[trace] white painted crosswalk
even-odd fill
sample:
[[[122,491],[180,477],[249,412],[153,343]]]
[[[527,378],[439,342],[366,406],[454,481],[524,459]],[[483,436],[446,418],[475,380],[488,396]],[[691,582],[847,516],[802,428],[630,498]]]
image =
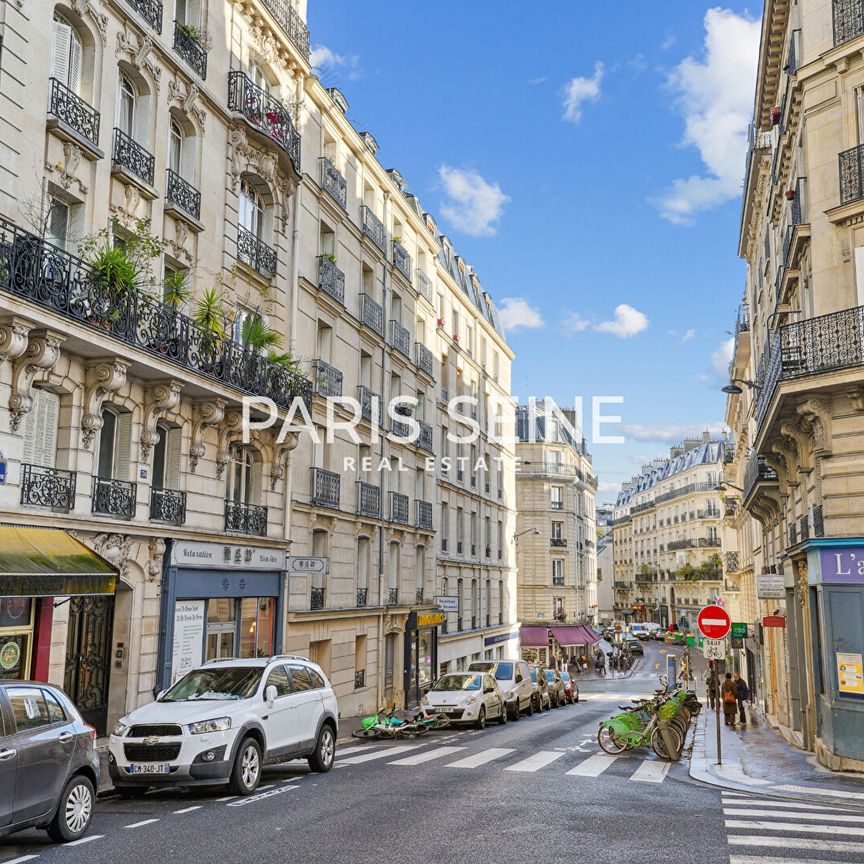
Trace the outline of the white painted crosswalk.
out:
[[[470,769],[479,767],[509,754],[513,752],[513,748],[489,748],[480,752],[448,764],[450,768]]]
[[[572,769],[565,773],[572,776],[598,777],[614,764],[619,757],[602,754],[595,754],[582,762]]]
[[[533,773],[557,760],[565,755],[563,751],[540,751],[527,757],[512,765],[507,766],[505,770],[526,773]]]

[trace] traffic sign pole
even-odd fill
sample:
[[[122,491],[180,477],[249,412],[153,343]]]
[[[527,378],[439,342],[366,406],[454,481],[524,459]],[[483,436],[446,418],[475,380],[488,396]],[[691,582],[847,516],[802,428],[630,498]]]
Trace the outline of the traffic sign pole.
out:
[[[706,640],[724,640],[730,631],[732,624],[730,616],[723,607],[713,604],[702,608],[697,618],[697,625]],[[715,704],[716,737],[717,749],[717,764],[722,766],[720,719],[720,711],[721,691],[719,677],[717,683],[717,696]]]

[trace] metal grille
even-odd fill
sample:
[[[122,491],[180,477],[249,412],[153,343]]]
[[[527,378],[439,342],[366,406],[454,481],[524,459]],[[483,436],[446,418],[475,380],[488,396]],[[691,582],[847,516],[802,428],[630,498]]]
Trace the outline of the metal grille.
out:
[[[434,305],[433,300],[433,283],[430,277],[420,269],[417,269],[416,274],[417,279],[416,283],[420,294],[432,304]]]
[[[84,720],[96,728],[98,734],[105,734],[107,721],[108,693],[110,676],[114,602],[114,596],[77,596],[70,599],[65,662],[64,688],[80,711]]]
[[[318,282],[318,288],[322,290],[344,305],[345,281],[345,275],[328,257],[323,255],[319,257]]]
[[[824,537],[824,525],[823,508],[821,504],[813,507],[812,513],[813,519],[813,531],[814,537]]]
[[[743,486],[745,499],[749,496],[756,484],[760,481],[777,481],[777,473],[767,465],[763,456],[761,456],[754,452],[749,458],[745,470],[744,481]],[[672,544],[669,544],[669,548],[672,548]]]
[[[395,320],[390,320],[391,330],[391,346],[405,356],[410,358],[410,351],[411,335],[408,329]]]
[[[321,166],[321,186],[341,207],[345,208],[347,204],[347,181],[329,159],[325,157],[321,157],[319,161]]]
[[[364,293],[359,295],[360,299],[360,317],[361,323],[369,327],[383,337],[384,333],[384,314],[383,307],[372,299],[369,295]]]
[[[407,251],[398,241],[394,240],[392,244],[393,261],[394,265],[410,282],[411,278],[412,264],[411,257]]]
[[[833,0],[833,22],[834,44],[836,46],[864,34],[864,2],[860,0]]]
[[[388,591],[387,605],[392,606],[398,605],[399,599],[399,593],[398,588],[394,588],[390,587]]]
[[[381,409],[381,403],[379,395],[361,384],[358,388],[358,400],[360,404],[362,418],[369,421],[373,420],[376,404],[378,417],[374,419],[380,423]]]
[[[361,220],[363,233],[370,238],[375,245],[383,252],[385,252],[387,243],[387,233],[383,223],[367,205],[361,206]]]
[[[316,505],[338,508],[340,504],[340,475],[336,473],[319,468],[311,468],[312,477],[311,502]]]
[[[365,688],[365,669],[355,670],[354,682],[354,686],[355,690]]]
[[[160,35],[162,31],[163,5],[159,0],[124,0],[130,6]]]
[[[421,448],[431,452],[433,451],[433,430],[431,425],[421,420],[417,420],[420,427],[417,441],[417,445]]]
[[[357,590],[356,595],[356,603],[357,607],[361,608],[366,606],[367,604],[368,589],[362,588]]]
[[[432,351],[421,343],[417,342],[415,345],[415,362],[418,368],[431,377],[434,377],[434,361]]]
[[[225,530],[263,537],[267,535],[268,509],[264,506],[248,504],[240,501],[226,500],[225,505]]]
[[[150,517],[151,521],[157,521],[175,525],[181,525],[185,523],[186,517],[186,493],[182,491],[157,488],[152,488],[150,502]]]
[[[423,500],[415,500],[416,518],[416,523],[417,527],[425,529],[432,529],[433,525],[433,508],[431,503]]]
[[[132,744],[128,743],[123,746],[126,759],[131,762],[171,762],[178,758],[182,743],[177,743],[158,745]]]
[[[200,217],[200,210],[201,194],[195,188],[172,169],[167,169],[167,178],[166,200],[180,208],[197,221]]]
[[[158,736],[165,737],[182,735],[182,729],[179,725],[169,724],[161,725],[140,725],[132,726],[127,735],[128,738],[142,738],[154,736]]]
[[[310,610],[319,610],[324,608],[325,602],[325,589],[322,587],[312,587],[310,594]]]
[[[390,492],[390,521],[402,524],[408,524],[409,518],[409,499],[407,495],[395,492]]]
[[[50,78],[49,113],[68,126],[95,146],[99,146],[100,114],[82,99],[55,78]]]
[[[48,507],[56,511],[70,512],[74,507],[76,487],[76,473],[66,470],[23,464],[21,479],[21,496],[20,501],[21,505]]]
[[[154,180],[154,157],[149,152],[120,129],[115,127],[114,134],[114,142],[112,160],[115,165],[122,167],[152,187]]]
[[[238,258],[252,268],[263,275],[274,276],[276,272],[277,258],[275,250],[271,248],[250,232],[238,225],[237,248]]]
[[[294,8],[289,0],[262,0],[263,4],[270,12],[291,41],[308,62],[310,56],[310,38],[308,28]]]
[[[341,397],[342,392],[343,373],[334,367],[319,359],[314,361],[313,366],[313,381],[316,393],[323,396]]]
[[[861,199],[864,195],[864,155],[864,145],[859,145],[840,153],[838,158],[839,162],[840,204],[844,204]]]
[[[174,41],[173,46],[178,55],[195,71],[202,80],[206,80],[207,68],[207,51],[193,34],[190,28],[178,21],[174,21]]]
[[[97,476],[93,478],[92,501],[92,513],[128,520],[133,518],[136,508],[136,494],[137,484],[130,482]]]
[[[377,518],[381,518],[381,487],[361,481],[357,481],[357,513],[361,515]]]

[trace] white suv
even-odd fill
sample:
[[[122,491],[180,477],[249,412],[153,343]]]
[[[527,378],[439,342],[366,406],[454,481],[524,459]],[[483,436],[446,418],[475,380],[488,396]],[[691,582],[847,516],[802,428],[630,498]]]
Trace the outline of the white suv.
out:
[[[534,711],[534,700],[533,696],[534,686],[531,680],[528,664],[521,660],[498,660],[494,661],[472,661],[468,667],[469,671],[487,672],[492,675],[503,692],[505,697],[508,716],[510,720],[518,720],[522,712],[532,715]]]
[[[188,674],[150,704],[130,712],[117,723],[109,740],[109,770],[114,786],[122,796],[134,797],[155,786],[228,784],[234,794],[250,795],[260,783],[262,766],[306,757],[313,771],[328,772],[334,761],[338,723],[337,700],[322,669],[307,659],[290,654],[264,659],[210,661]]]

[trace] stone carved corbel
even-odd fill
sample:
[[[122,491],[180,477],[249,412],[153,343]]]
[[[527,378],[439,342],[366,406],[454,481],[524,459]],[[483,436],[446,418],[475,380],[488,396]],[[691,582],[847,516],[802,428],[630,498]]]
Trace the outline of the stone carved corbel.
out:
[[[777,473],[780,494],[785,498],[789,493],[789,471],[786,456],[782,449],[782,444],[772,444],[773,453],[765,456],[765,463]]]
[[[812,449],[808,433],[800,421],[786,421],[781,423],[780,430],[783,436],[789,439],[797,452],[797,467],[799,473],[808,473],[813,470]]]
[[[118,391],[125,383],[127,370],[131,364],[119,358],[109,358],[96,361],[88,365],[86,375],[87,380],[83,415],[81,424],[83,433],[82,442],[84,449],[89,449],[95,435],[102,427],[101,409],[104,402],[109,395]]]
[[[200,91],[197,84],[193,83],[188,87],[180,80],[173,80],[168,82],[168,95],[167,100],[169,105],[173,105],[179,108],[188,116],[196,116],[202,136],[205,131],[205,122],[207,118],[207,113],[201,104]]]
[[[813,440],[813,451],[821,456],[830,455],[831,451],[831,438],[832,408],[831,403],[828,399],[808,398],[800,400],[796,407],[796,411],[811,432]]]
[[[148,70],[153,80],[157,92],[160,88],[162,70],[156,58],[153,40],[147,33],[138,38],[132,31],[118,31],[116,51],[117,56],[127,55],[131,64],[139,71]]]
[[[35,327],[31,322],[13,316],[0,321],[0,361],[6,360],[15,361],[24,354],[27,349],[30,331]]]
[[[12,394],[9,401],[11,416],[11,430],[17,433],[22,417],[32,409],[32,390],[35,379],[39,373],[53,369],[60,357],[60,348],[66,337],[59,333],[44,329],[30,330],[26,350],[14,361],[12,380]]]
[[[208,427],[219,425],[223,420],[227,403],[219,398],[215,400],[200,402],[193,406],[193,415],[194,419],[189,453],[190,459],[190,471],[195,473],[199,461],[205,453],[204,436],[204,430]]]
[[[284,479],[286,472],[286,465],[290,452],[296,448],[299,442],[299,432],[287,432],[283,442],[277,445],[271,470],[270,485],[271,491],[275,489],[277,483]]]
[[[160,578],[163,569],[162,564],[166,546],[164,538],[152,538],[148,545],[148,559],[146,569],[146,573],[148,581],[153,582]]]
[[[864,411],[864,388],[856,387],[851,387],[846,390],[846,395],[851,405],[853,411],[859,412]]]
[[[151,449],[158,443],[159,438],[157,426],[158,421],[165,413],[174,409],[179,404],[183,383],[175,380],[167,380],[153,385],[145,392],[143,427],[140,441],[141,447],[141,460],[145,463],[149,463]]]
[[[231,445],[242,433],[242,414],[236,411],[231,411],[225,415],[219,435],[216,464],[217,468],[217,479],[222,479],[225,469],[231,458]]]
[[[107,45],[107,31],[109,20],[108,15],[103,12],[99,0],[71,0],[72,8],[82,17],[89,16],[94,23],[99,33],[103,46]]]

